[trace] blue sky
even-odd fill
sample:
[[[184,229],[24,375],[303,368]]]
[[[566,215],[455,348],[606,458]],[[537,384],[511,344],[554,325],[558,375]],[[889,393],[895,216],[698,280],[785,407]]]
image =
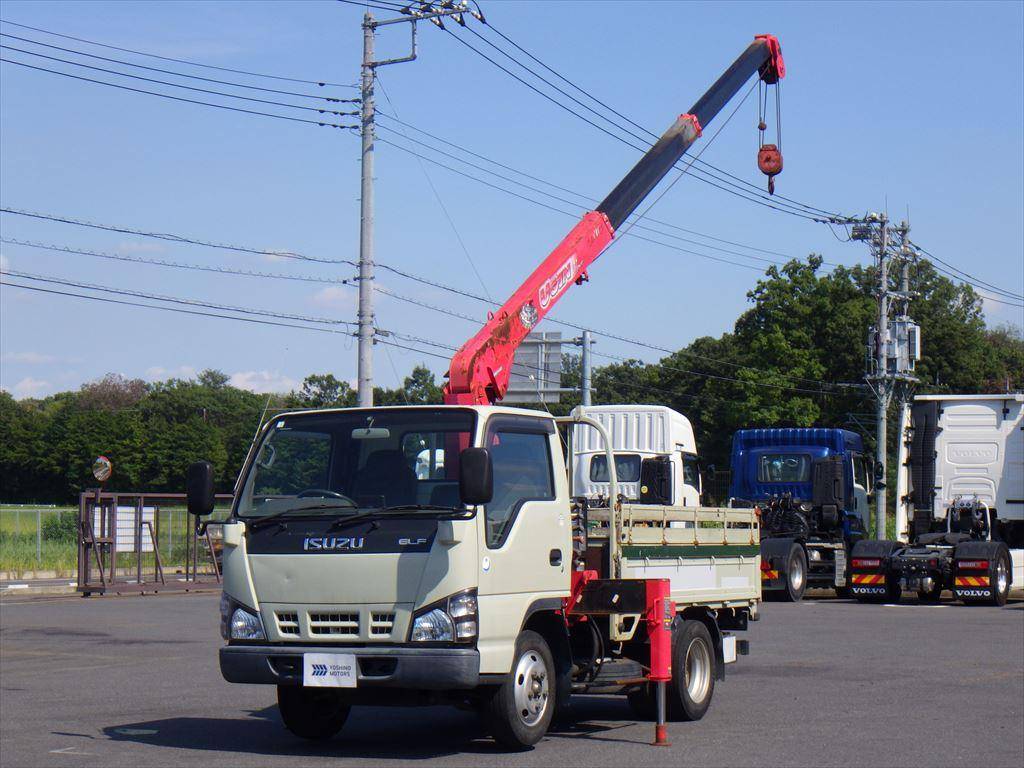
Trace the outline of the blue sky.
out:
[[[694,102],[757,32],[772,32],[782,39],[788,70],[783,92],[784,173],[776,181],[781,195],[851,214],[886,208],[895,220],[910,212],[915,242],[980,278],[1018,293],[1024,288],[1024,140],[1024,3],[532,3],[484,2],[489,20],[513,40],[639,123],[659,133]],[[342,131],[243,115],[121,91],[4,64],[0,69],[0,196],[5,206],[205,239],[346,260],[358,257],[359,137]],[[70,389],[110,371],[154,380],[215,367],[255,390],[288,390],[314,371],[355,379],[354,338],[105,304],[5,288],[0,293],[0,386],[21,398]],[[421,26],[419,61],[383,69],[380,107],[425,130],[531,174],[600,200],[636,160],[636,152],[555,107],[430,25]],[[2,18],[92,40],[228,67],[344,83],[356,83],[361,52],[360,9],[337,3],[51,3],[6,1]],[[377,261],[503,301],[571,226],[573,219],[490,189],[382,144],[377,150]],[[593,265],[590,283],[569,293],[552,316],[672,348],[731,329],[759,272],[627,239]],[[342,286],[184,271],[3,245],[4,268],[211,302],[347,320],[355,319],[355,290]],[[813,251],[848,266],[868,258],[864,245],[840,242],[822,225],[773,212],[685,176],[653,209],[652,217],[711,236],[799,257]],[[3,215],[3,237],[158,259],[298,275],[352,278],[352,268],[220,251]],[[476,325],[378,295],[377,326],[457,346],[476,331]],[[758,185],[754,99],[749,100],[701,158]],[[481,304],[379,271],[382,287],[482,319]],[[377,346],[377,382],[391,386],[419,361],[443,374],[445,360]],[[130,57],[139,63],[271,87],[318,90]],[[599,337],[597,352],[655,360],[657,353]],[[378,38],[380,54],[402,55],[408,31],[393,27]],[[985,303],[989,322],[1022,324],[1021,309]],[[5,26],[2,31],[113,57],[125,56]],[[484,284],[482,288],[430,186],[435,187]],[[733,256],[680,243],[708,255]]]

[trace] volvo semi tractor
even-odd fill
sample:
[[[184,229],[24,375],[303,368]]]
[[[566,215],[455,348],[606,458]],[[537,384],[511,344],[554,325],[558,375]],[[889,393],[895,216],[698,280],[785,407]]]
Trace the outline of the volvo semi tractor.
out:
[[[852,591],[860,601],[899,601],[903,592],[915,593],[922,602],[938,602],[945,591],[960,601],[1004,605],[1012,586],[1024,584],[1024,394],[918,395],[901,415],[901,439],[898,459],[896,541],[863,541],[852,552]]]

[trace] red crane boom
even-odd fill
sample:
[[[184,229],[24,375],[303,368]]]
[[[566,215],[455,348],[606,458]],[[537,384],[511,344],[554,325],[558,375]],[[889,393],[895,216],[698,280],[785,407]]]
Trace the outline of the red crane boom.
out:
[[[584,215],[582,219],[475,335],[456,352],[451,361],[444,393],[445,403],[487,405],[501,399],[507,391],[515,351],[527,335],[546,315],[572,284],[580,284],[588,279],[587,270],[612,240],[616,231],[679,160],[715,116],[755,72],[765,83],[774,84],[786,74],[779,41],[772,35],[759,35],[686,114],[680,116],[596,209]]]

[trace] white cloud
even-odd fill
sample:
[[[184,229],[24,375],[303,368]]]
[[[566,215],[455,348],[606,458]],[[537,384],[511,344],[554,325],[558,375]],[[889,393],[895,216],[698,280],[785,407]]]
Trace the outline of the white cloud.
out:
[[[160,381],[172,378],[185,379],[190,379],[195,377],[197,372],[194,367],[186,365],[182,365],[174,368],[165,368],[161,366],[151,366],[144,371],[144,378],[150,381]]]
[[[11,392],[15,399],[20,399],[40,396],[46,393],[51,387],[50,382],[30,377],[25,377],[12,388]]]
[[[261,370],[257,371],[243,371],[230,374],[229,385],[242,389],[246,389],[258,393],[282,393],[291,391],[298,388],[300,382],[277,371]]]
[[[355,293],[353,290],[340,286],[328,286],[321,289],[314,294],[311,301],[316,305],[324,307],[336,308],[351,308],[355,305],[353,301]]]

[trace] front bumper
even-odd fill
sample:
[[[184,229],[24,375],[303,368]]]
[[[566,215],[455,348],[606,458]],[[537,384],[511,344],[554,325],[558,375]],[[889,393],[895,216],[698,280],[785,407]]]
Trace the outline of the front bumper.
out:
[[[294,646],[222,646],[219,655],[222,675],[227,682],[285,685],[303,685],[303,653],[353,653],[357,658],[359,687],[395,688],[415,690],[450,690],[475,688],[479,683],[480,656],[477,650],[469,648],[353,647]]]

